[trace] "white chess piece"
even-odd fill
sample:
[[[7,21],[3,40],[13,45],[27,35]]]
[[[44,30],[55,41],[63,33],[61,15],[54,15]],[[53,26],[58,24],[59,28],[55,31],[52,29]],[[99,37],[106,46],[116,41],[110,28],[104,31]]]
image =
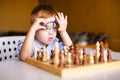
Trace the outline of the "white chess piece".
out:
[[[107,52],[108,51],[104,50],[104,62],[107,62]]]
[[[94,59],[92,51],[90,51],[89,58],[89,62],[90,64],[94,64]]]
[[[69,51],[67,54],[67,63],[70,64],[72,63],[71,54]]]
[[[37,50],[35,46],[34,47],[34,57],[36,60],[37,56]]]
[[[54,64],[58,65],[59,63],[59,49],[58,42],[56,42],[54,48],[54,53],[55,55],[53,60]]]
[[[96,53],[98,59],[100,55],[100,43],[98,41],[96,44]]]
[[[67,55],[68,51],[67,46],[64,46],[64,54],[63,52],[65,59],[65,61],[67,61],[67,57],[68,53]]]
[[[43,46],[43,56],[42,61],[47,61],[47,51],[45,46]]]
[[[79,56],[80,58],[81,64],[83,60],[83,49],[80,49],[80,56]]]

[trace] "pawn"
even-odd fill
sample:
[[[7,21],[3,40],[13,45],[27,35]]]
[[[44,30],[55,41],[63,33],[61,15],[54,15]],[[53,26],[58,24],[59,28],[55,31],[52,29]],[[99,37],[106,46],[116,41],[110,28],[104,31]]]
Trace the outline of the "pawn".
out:
[[[104,62],[104,55],[100,54],[99,61],[100,62]]]
[[[67,64],[71,64],[72,63],[71,54],[69,51],[67,54]]]
[[[41,52],[42,56],[42,61],[44,62],[48,61],[47,60],[46,56],[43,51]]]
[[[111,52],[110,48],[107,52],[108,52],[107,58],[108,60],[108,62],[112,61]]]
[[[105,62],[109,61],[107,59],[107,52],[108,51],[104,50],[104,62]]]
[[[94,64],[94,58],[91,50],[90,52],[89,59],[89,63],[92,64]]]
[[[94,63],[97,63],[95,64],[99,63],[99,59],[97,55],[98,54],[95,54],[94,59]]]

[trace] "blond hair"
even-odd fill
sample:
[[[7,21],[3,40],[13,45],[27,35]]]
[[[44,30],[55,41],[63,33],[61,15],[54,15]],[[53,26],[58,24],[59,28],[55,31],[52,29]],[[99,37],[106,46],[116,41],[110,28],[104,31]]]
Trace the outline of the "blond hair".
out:
[[[57,14],[57,10],[55,9],[50,5],[45,4],[43,5],[39,5],[35,7],[31,13],[31,20],[30,20],[32,25],[33,21],[34,23],[35,18],[39,17],[42,18],[48,18],[52,16],[56,16]]]

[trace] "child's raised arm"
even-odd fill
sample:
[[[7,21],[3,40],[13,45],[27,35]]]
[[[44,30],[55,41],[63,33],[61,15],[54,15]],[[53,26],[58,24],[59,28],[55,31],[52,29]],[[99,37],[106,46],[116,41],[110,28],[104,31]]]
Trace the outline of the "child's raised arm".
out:
[[[43,22],[44,19],[40,18],[36,18],[34,22],[31,26],[31,27],[28,32],[23,44],[21,48],[20,54],[20,58],[23,62],[27,57],[31,57],[33,48],[34,40],[36,31],[40,29],[45,29],[45,27],[39,24],[42,22]]]
[[[71,39],[66,30],[67,28],[67,24],[68,24],[67,20],[67,16],[63,16],[65,15],[62,13],[58,13],[58,16],[56,16],[57,21],[59,26],[58,31],[60,35],[65,46],[69,46],[73,44]]]

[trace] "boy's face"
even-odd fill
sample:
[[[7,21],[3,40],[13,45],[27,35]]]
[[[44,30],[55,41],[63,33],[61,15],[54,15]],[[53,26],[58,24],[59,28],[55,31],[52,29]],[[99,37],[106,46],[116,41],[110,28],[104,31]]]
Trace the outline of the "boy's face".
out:
[[[43,21],[45,28],[46,26],[46,29],[42,29],[41,31],[41,29],[36,32],[36,37],[39,43],[43,45],[49,44],[53,42],[56,37],[57,33],[56,22],[55,21],[55,17],[49,17],[51,18],[46,18],[44,22]]]

